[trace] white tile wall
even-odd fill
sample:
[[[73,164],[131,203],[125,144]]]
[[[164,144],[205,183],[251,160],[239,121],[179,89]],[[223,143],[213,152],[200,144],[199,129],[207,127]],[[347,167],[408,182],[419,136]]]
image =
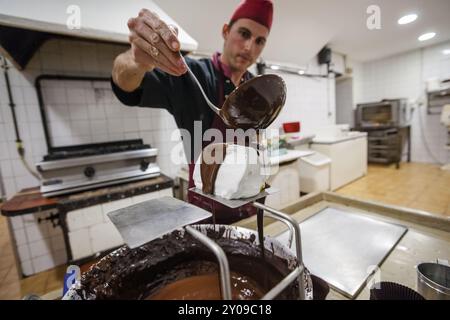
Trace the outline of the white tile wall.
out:
[[[54,144],[62,145],[108,141],[135,138],[143,138],[145,142],[159,148],[158,162],[164,174],[175,177],[179,170],[184,154],[174,153],[175,161],[171,157],[171,150],[179,141],[171,141],[171,133],[177,128],[173,117],[165,110],[123,107],[114,97],[108,84],[96,84],[75,83],[71,81],[48,81],[43,83],[45,100],[48,106],[47,110]],[[21,72],[11,68],[11,76],[15,102],[18,107],[18,120],[26,151],[33,164],[41,160],[46,151],[42,128],[40,126],[40,115],[33,83],[36,76],[43,73],[53,73],[104,76],[109,76],[115,56],[124,50],[122,46],[106,44],[95,44],[78,41],[52,40],[43,45],[30,62],[25,71]],[[316,127],[334,123],[335,115],[334,80],[312,79],[289,75],[283,75],[288,85],[288,101],[283,111],[272,127],[279,128],[284,121],[302,121],[304,132],[313,131]],[[10,122],[11,116],[6,99],[4,82],[0,82],[0,124],[6,138],[0,138],[0,160],[18,159],[14,141],[14,132]],[[5,163],[5,168],[2,172],[7,196],[10,197],[21,188],[39,185],[20,164],[15,165],[15,169],[7,167]],[[310,63],[310,72],[320,71],[315,61]]]
[[[34,270],[31,260],[25,260],[27,261],[22,261],[21,264],[22,273],[27,276],[31,275],[35,273]]]
[[[31,257],[30,249],[28,245],[21,245],[17,247],[17,252],[19,257],[21,261],[29,260]]]
[[[354,64],[354,97],[355,107],[357,103],[377,101],[384,98],[406,98],[412,103],[419,100],[425,101],[425,80],[435,77],[445,79],[450,78],[450,56],[443,56],[442,49],[450,47],[450,41],[441,44],[370,62]],[[433,163],[437,160],[442,163],[450,162],[450,154],[444,148],[447,138],[447,130],[439,121],[439,115],[428,115],[424,106],[416,107],[411,118],[412,132],[412,161]],[[432,154],[426,149],[425,140]]]
[[[22,273],[27,276],[56,266],[64,263],[67,261],[64,241],[62,233],[61,226],[53,227],[51,221],[45,220],[38,221],[39,218],[44,218],[56,212],[54,210],[49,210],[38,213],[24,215],[8,218],[13,230],[12,241],[15,245],[16,250],[19,261],[18,262],[22,269]]]
[[[327,79],[321,78],[311,78],[278,72],[270,71],[279,75],[285,80],[287,87],[287,96],[286,103],[282,111],[269,128],[277,129],[281,128],[283,123],[288,122],[301,121],[301,133],[308,134],[314,133],[316,128],[326,126],[335,123],[336,116],[335,111],[336,107],[335,94],[335,82],[334,78]],[[324,72],[317,64],[314,59],[309,63],[308,73],[319,73],[323,74]]]
[[[93,251],[89,235],[89,231],[86,227],[75,231],[69,232],[69,240],[71,245],[72,255],[74,260],[79,259],[83,257],[89,256],[93,254]]]
[[[12,227],[14,230],[23,228],[24,226],[22,216],[14,216],[16,217],[11,217],[10,219]]]
[[[40,256],[32,259],[32,263],[35,274],[49,269],[54,267],[55,265],[52,256],[49,254],[45,254],[47,255]]]
[[[169,163],[170,148],[177,142],[170,142],[171,131],[177,127],[172,116],[164,110],[148,110],[140,108],[130,108],[123,106],[114,96],[108,83],[97,83],[91,84],[68,81],[46,81],[42,83],[54,146],[141,138],[144,142],[160,148],[158,160],[163,173],[175,177],[179,169],[179,165]],[[36,76],[47,73],[87,75],[110,77],[113,61],[117,54],[125,50],[124,46],[105,44],[96,44],[79,41],[51,40],[44,44],[32,59],[24,72],[11,67],[10,75],[14,101],[17,106],[17,113],[19,128],[30,163],[32,167],[47,153],[34,84]],[[0,167],[7,197],[11,197],[22,188],[36,186],[40,184],[28,173],[20,162],[12,161],[18,159],[15,143],[15,136],[7,99],[5,83],[1,77],[0,84]]]
[[[107,215],[110,212],[124,208],[140,202],[165,196],[172,196],[172,189],[171,188],[114,201],[95,206],[69,212],[67,215],[67,222],[69,230],[69,239],[72,250],[73,259],[75,260],[83,258],[99,252],[104,251],[119,246],[123,244],[123,240],[120,234],[111,222]],[[54,244],[54,239],[52,238],[53,251],[57,249]]]
[[[50,239],[45,239],[47,240],[40,240],[33,242],[29,243],[29,246],[32,258],[35,258],[43,255],[50,254],[51,250],[51,244]]]
[[[120,234],[115,227],[111,222],[107,223],[98,224],[89,228],[90,239],[93,251],[94,252],[99,252],[118,246],[122,245],[124,243],[122,238]]]

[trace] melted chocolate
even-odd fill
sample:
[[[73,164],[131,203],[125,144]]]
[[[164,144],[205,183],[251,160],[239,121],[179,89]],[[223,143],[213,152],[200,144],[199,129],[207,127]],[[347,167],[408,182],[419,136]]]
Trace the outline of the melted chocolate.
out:
[[[182,281],[194,283],[204,296],[209,294],[194,277],[205,276],[218,273],[217,260],[212,252],[188,234],[182,235],[178,230],[167,235],[135,249],[130,249],[124,246],[92,266],[90,270],[82,275],[81,286],[77,291],[80,296],[85,299],[145,299],[149,297],[158,297],[158,293],[164,294],[163,290],[172,284],[176,287],[177,282]],[[207,235],[218,243],[226,253],[228,258],[231,272],[238,277],[245,277],[248,281],[246,286],[241,280],[242,289],[237,291],[254,290],[254,295],[245,296],[234,293],[236,298],[257,298],[270,290],[290,272],[287,261],[266,250],[265,259],[261,259],[260,247],[255,244],[256,237],[237,240],[228,238],[225,227],[217,231],[210,228]],[[290,286],[276,298],[283,299],[296,299],[298,295],[298,287],[296,283]],[[217,288],[212,291],[217,293]]]
[[[284,80],[278,76],[273,74],[269,74],[256,77],[242,84],[231,93],[220,110],[220,116],[228,126],[236,129],[239,128],[246,130],[251,128],[256,129],[262,129],[266,128],[273,122],[280,112],[286,101],[286,86]]]
[[[215,183],[219,169],[224,160],[226,152],[227,144],[224,143],[220,144],[211,144],[206,147],[202,152],[201,159],[200,168],[202,183],[202,191],[207,194],[213,194],[214,192]],[[204,161],[205,153],[208,158]]]
[[[222,296],[220,286],[220,280],[219,273],[216,273],[194,276],[173,282],[147,298],[149,300],[221,300]],[[250,277],[232,272],[230,280],[233,300],[253,300],[260,299],[263,295],[262,290],[258,284],[252,279]]]

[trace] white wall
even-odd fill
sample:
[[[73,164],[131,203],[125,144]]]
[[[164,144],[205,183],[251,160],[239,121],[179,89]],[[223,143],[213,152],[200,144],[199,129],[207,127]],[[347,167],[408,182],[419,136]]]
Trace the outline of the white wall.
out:
[[[71,81],[48,81],[43,88],[53,141],[56,146],[64,145],[140,138],[158,149],[158,161],[163,173],[175,178],[180,166],[172,163],[170,156],[171,148],[178,142],[170,142],[171,134],[176,128],[175,122],[170,114],[164,110],[123,107],[115,97],[107,84],[95,83],[75,83]],[[57,74],[110,76],[113,60],[116,55],[124,50],[122,46],[65,40],[50,40],[35,55],[24,72],[11,68],[9,72],[20,132],[26,151],[26,158],[33,168],[47,152],[34,83],[35,77],[41,74]],[[314,132],[314,128],[335,123],[335,113],[334,79],[324,79],[308,78],[282,73],[288,87],[287,103],[284,109],[271,127],[280,128],[283,122],[302,121],[302,132]],[[14,129],[6,92],[3,73],[0,78],[0,167],[8,199],[23,188],[38,186],[39,182],[28,172],[20,161],[16,150]],[[308,72],[317,73],[321,71],[316,62],[312,61]]]
[[[180,168],[170,163],[170,149],[175,142],[170,142],[171,133],[177,127],[173,118],[167,111],[144,108],[130,108],[122,106],[112,93],[110,86],[102,84],[77,83],[65,81],[46,82],[43,90],[47,107],[52,135],[55,145],[61,145],[142,138],[146,142],[159,149],[158,161],[163,173],[173,177]],[[33,168],[47,152],[34,82],[35,77],[41,74],[57,74],[110,76],[113,60],[118,53],[124,51],[124,47],[116,45],[102,44],[63,40],[52,40],[45,43],[32,59],[24,72],[11,67],[9,72],[20,132],[26,151],[26,158]],[[3,72],[0,77],[0,162],[3,179],[8,198],[21,189],[28,187],[38,186],[39,182],[29,174],[19,159],[16,149],[14,129]]]
[[[384,98],[407,98],[412,102],[425,99],[425,81],[430,77],[450,78],[450,56],[443,56],[442,49],[450,47],[450,41],[442,44],[386,58],[365,63],[354,63],[353,67],[354,73],[354,100],[355,108],[357,103],[378,101]],[[412,129],[412,161],[433,163],[437,160],[442,163],[448,162],[450,158],[444,146],[447,141],[447,129],[439,123],[440,115],[428,115],[424,106],[414,109],[411,121]],[[437,159],[433,158],[427,150],[424,141],[427,141],[431,152]]]
[[[336,124],[348,124],[353,127],[354,123],[353,100],[353,78],[346,78],[344,79],[336,79]]]
[[[276,73],[282,77],[285,81],[287,86],[287,97],[285,106],[278,117],[269,128],[280,128],[284,122],[290,122],[301,121],[301,134],[314,134],[317,128],[327,126],[335,123],[336,115],[335,82],[335,78],[311,78],[277,71]],[[313,74],[324,74],[325,70],[318,65],[315,58],[309,64],[307,72]]]

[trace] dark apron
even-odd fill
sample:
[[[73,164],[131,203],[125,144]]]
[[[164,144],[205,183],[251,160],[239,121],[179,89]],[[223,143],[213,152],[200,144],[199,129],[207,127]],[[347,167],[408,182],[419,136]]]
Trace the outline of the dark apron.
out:
[[[206,223],[231,224],[256,214],[257,210],[250,204],[234,209],[225,206],[215,201],[188,190],[188,202],[213,213],[213,218],[202,222]],[[212,122],[211,128],[219,130],[224,138],[226,137],[226,129],[228,128],[221,118],[216,114],[214,114],[214,118]],[[218,98],[219,106],[223,105],[225,100],[224,93],[224,81],[223,70],[219,70]],[[193,180],[193,174],[195,163],[191,163],[189,166],[189,181],[188,188],[196,187]],[[203,142],[203,148],[204,148],[212,142]],[[265,202],[262,198],[259,202]]]

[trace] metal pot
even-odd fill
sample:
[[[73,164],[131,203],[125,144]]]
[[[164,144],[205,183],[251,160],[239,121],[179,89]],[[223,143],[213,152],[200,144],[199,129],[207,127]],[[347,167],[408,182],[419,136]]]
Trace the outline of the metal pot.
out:
[[[224,225],[208,225],[193,225],[195,229],[206,235],[213,231],[220,233],[222,238],[234,240],[241,240],[246,239],[258,246],[259,243],[258,236],[255,231],[240,227]],[[286,246],[277,240],[269,237],[264,237],[264,247],[275,256],[285,260],[288,270],[293,271],[298,265],[297,259]],[[89,294],[83,287],[83,277],[71,287],[63,298],[65,300],[74,300],[97,299],[96,295]],[[141,251],[140,248],[130,249],[126,246],[123,246],[103,258],[96,264],[101,264],[102,261],[113,259],[117,260],[123,258],[125,254],[130,254],[137,257],[139,256],[132,254],[132,251]],[[312,282],[309,272],[306,270],[304,274],[304,280],[305,296],[307,300],[313,299]],[[137,258],[130,267],[130,271],[134,267],[138,272],[145,264],[146,258]],[[119,270],[111,270],[109,277],[104,279],[106,283],[113,279],[118,280],[124,274]],[[189,235],[183,227],[174,231],[180,240]],[[157,239],[141,247],[146,246],[151,249],[152,242],[159,240]],[[94,266],[83,275],[86,275],[93,271]],[[152,250],[147,250],[151,252]]]
[[[450,300],[450,266],[442,264],[436,263],[422,263],[417,266],[418,279],[417,277],[417,287],[420,294],[425,298],[431,300]]]

